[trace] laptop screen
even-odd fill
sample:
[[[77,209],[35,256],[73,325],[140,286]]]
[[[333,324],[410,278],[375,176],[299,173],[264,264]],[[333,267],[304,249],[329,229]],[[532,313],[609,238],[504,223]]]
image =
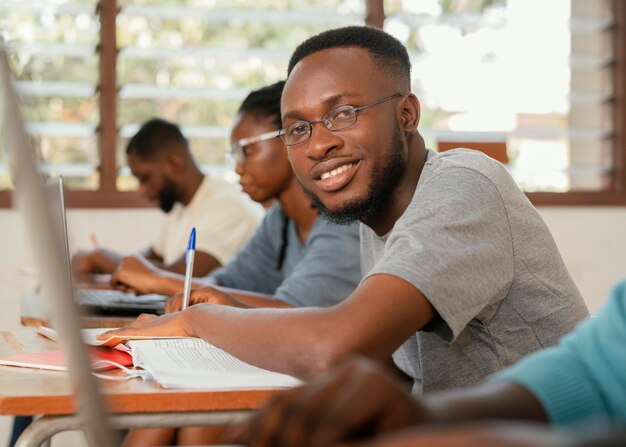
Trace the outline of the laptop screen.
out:
[[[86,422],[84,429],[89,445],[101,447],[111,447],[119,445],[114,434],[109,428],[108,421],[95,379],[91,374],[89,357],[80,332],[80,311],[72,298],[72,287],[67,268],[67,262],[58,262],[68,256],[63,247],[65,240],[51,212],[45,186],[37,167],[35,152],[27,135],[17,99],[11,84],[11,75],[6,54],[0,39],[0,139],[3,143],[8,155],[15,192],[14,198],[22,217],[27,236],[37,255],[36,259],[43,284],[49,292],[47,296],[51,300],[50,307],[53,311],[53,322],[59,333],[62,342],[69,351],[68,371],[73,387],[77,393],[78,407]]]
[[[91,313],[121,316],[136,316],[142,313],[162,314],[167,296],[158,294],[151,294],[139,296],[119,290],[106,290],[81,287],[81,290],[74,291],[73,295],[78,304],[85,308]],[[62,176],[48,180],[47,185],[48,206],[61,244],[60,249],[64,255],[63,264],[65,265],[68,282],[72,285],[72,273],[67,222],[64,200],[64,189]],[[45,287],[42,292],[47,293]]]

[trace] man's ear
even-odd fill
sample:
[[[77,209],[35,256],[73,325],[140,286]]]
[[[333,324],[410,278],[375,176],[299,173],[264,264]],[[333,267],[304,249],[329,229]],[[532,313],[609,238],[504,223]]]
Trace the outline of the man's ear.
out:
[[[168,174],[178,177],[178,176],[185,175],[186,171],[186,164],[184,158],[174,150],[166,155],[165,164],[165,169]]]
[[[409,93],[401,102],[401,121],[400,123],[403,131],[407,133],[412,133],[416,131],[419,123],[421,110],[419,101],[413,93]]]

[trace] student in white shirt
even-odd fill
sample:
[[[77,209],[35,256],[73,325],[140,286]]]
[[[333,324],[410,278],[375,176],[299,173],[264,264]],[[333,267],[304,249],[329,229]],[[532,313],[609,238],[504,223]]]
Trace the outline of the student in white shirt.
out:
[[[130,169],[139,182],[141,194],[151,201],[157,203],[166,214],[159,238],[149,247],[139,254],[152,264],[169,271],[181,273],[185,271],[184,253],[191,228],[196,227],[197,231],[194,276],[204,276],[213,270],[226,264],[253,234],[263,215],[262,208],[250,200],[235,186],[220,180],[213,179],[201,172],[191,154],[188,141],[176,125],[161,119],[152,119],[144,124],[129,142],[126,151]],[[90,252],[79,252],[72,260],[74,272],[80,276],[87,276],[93,273],[113,273],[123,260],[124,255],[105,249],[98,249]]]

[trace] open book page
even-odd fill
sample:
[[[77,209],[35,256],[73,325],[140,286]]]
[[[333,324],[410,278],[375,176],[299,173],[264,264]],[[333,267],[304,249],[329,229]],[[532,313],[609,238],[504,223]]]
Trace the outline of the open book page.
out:
[[[83,341],[87,344],[93,346],[108,346],[125,351],[129,349],[126,346],[121,344],[129,340],[146,340],[168,338],[187,338],[189,337],[155,336],[136,336],[110,337],[104,340],[99,340],[96,336],[102,333],[113,329],[115,328],[90,328],[86,329],[82,329]],[[37,328],[37,333],[55,341],[59,341],[57,331],[51,328],[43,326]]]
[[[296,386],[301,383],[297,378],[262,369],[248,364],[220,349],[198,338],[179,339],[135,340],[127,342],[136,366],[140,366],[145,369],[165,388],[199,388],[213,390],[231,390],[281,388]]]

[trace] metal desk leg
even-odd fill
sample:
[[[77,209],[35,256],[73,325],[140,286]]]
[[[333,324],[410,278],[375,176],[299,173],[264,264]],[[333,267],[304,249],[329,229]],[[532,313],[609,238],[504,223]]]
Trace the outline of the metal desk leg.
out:
[[[208,411],[204,412],[149,413],[119,414],[110,415],[109,422],[114,429],[136,428],[197,426],[226,425],[231,423],[243,421],[250,415],[250,411]],[[66,415],[64,416],[43,416],[29,425],[16,442],[15,447],[40,447],[42,443],[58,433],[70,430],[80,430],[83,424],[81,418],[76,415]]]
[[[60,432],[77,429],[80,425],[79,417],[74,415],[67,416],[44,416],[36,420],[27,427],[22,433],[15,444],[15,447],[40,447],[44,442],[48,440],[54,435]]]

